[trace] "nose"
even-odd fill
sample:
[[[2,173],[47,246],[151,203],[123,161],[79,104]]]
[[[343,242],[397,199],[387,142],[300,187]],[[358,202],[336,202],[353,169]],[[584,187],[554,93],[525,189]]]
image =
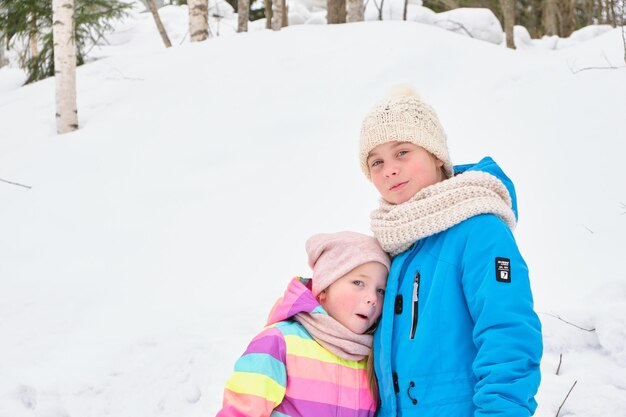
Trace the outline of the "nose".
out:
[[[390,177],[398,175],[399,171],[398,166],[395,164],[386,164],[384,167],[384,171],[383,173],[385,177]]]
[[[377,305],[377,299],[376,294],[373,294],[369,293],[365,295],[365,303],[374,307]]]

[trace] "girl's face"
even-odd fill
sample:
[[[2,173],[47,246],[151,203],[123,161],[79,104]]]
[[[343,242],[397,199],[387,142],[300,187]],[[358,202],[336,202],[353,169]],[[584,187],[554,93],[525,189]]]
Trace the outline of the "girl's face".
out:
[[[385,266],[377,262],[370,262],[359,266],[337,280],[318,295],[319,302],[326,311],[341,324],[356,334],[363,334],[376,323],[381,314],[388,272]]]
[[[441,181],[445,178],[442,171],[443,162],[437,159],[429,152],[413,143],[392,141],[376,146],[370,153],[367,161],[372,181],[384,200],[393,204],[399,204],[404,203],[425,187]]]

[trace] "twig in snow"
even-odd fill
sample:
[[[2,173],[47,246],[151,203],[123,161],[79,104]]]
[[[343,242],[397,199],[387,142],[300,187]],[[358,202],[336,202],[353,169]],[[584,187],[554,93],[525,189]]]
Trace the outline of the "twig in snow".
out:
[[[596,330],[595,328],[590,329],[584,328],[575,324],[570,322],[563,319],[559,316],[551,313],[542,313],[553,317],[568,324],[577,328],[588,332],[592,332]]]
[[[559,357],[559,361],[557,369],[555,375],[558,375],[559,373],[560,368],[562,363],[562,355],[563,357],[562,352]]]
[[[591,70],[602,70],[609,69],[613,70],[617,69],[626,68],[626,65],[616,66],[611,63],[606,56],[604,52],[602,54],[605,60],[609,66],[603,66],[585,67],[576,69],[574,68],[575,60],[570,63],[568,61],[568,66],[572,74],[577,74],[584,71]]]
[[[6,180],[5,180],[1,178],[0,177],[0,181],[13,185],[18,186],[29,189],[30,189],[33,187],[19,183]]]
[[[576,380],[568,392],[563,401],[559,407],[555,416],[556,417],[558,417],[561,410],[561,409],[565,403],[573,389],[577,383],[577,380]]]
[[[109,68],[113,69],[113,70],[119,74],[122,77],[117,79],[124,79],[134,81],[144,81],[144,79],[140,78],[127,77],[127,76],[114,66],[107,64]]]
[[[602,51],[602,55],[605,60],[608,64],[610,68],[615,68],[615,67],[610,61],[606,55],[604,51]]]
[[[588,71],[594,69],[615,69],[626,68],[626,65],[621,65],[618,67],[589,67],[581,68],[576,70],[572,70],[572,74],[578,74],[579,72]]]
[[[449,22],[457,26],[452,29],[462,29],[469,37],[474,38],[474,37],[470,31],[460,22],[454,20],[448,19],[444,19],[446,20],[441,20],[437,21],[437,23],[442,22]]]
[[[591,70],[604,70],[609,69],[614,70],[619,69],[626,68],[626,64],[621,66],[617,66],[601,67],[586,67],[575,70],[574,70],[570,67],[572,74],[577,74],[584,71]]]
[[[594,234],[594,231],[589,228],[588,227],[583,225],[584,228],[592,234]]]

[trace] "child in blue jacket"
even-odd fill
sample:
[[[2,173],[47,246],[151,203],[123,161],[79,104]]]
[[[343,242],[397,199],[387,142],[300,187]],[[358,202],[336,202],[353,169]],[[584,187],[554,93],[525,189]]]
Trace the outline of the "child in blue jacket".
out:
[[[382,317],[374,338],[374,358],[381,402],[378,416],[453,417],[529,417],[536,409],[535,395],[539,387],[542,350],[541,324],[534,310],[527,266],[518,249],[513,233],[517,218],[516,197],[513,184],[493,160],[487,157],[476,164],[452,167],[444,131],[433,109],[409,90],[380,101],[366,116],[362,124],[360,146],[360,165],[381,196],[380,207],[372,213],[371,227],[382,247],[394,257],[388,280]]]

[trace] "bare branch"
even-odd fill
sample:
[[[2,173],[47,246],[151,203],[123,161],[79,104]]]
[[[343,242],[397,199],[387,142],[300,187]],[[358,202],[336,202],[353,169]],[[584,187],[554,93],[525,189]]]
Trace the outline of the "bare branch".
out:
[[[559,373],[560,368],[562,363],[562,355],[563,357],[562,352],[559,356],[559,361],[557,369],[555,375],[558,375]]]
[[[552,313],[549,313],[543,312],[539,314],[543,314],[548,315],[557,319],[565,323],[584,331],[591,332],[595,331],[596,329],[594,328],[590,329],[584,328],[580,326],[563,319],[559,316]]]
[[[602,54],[602,55],[605,60],[609,66],[609,68],[615,68],[615,66],[610,62],[603,49]]]
[[[1,181],[5,183],[13,185],[22,187],[27,189],[31,189],[33,187],[19,183],[6,180],[0,178],[0,182]]]
[[[576,380],[568,392],[563,401],[559,407],[555,416],[556,417],[558,417],[561,410],[561,409],[565,403],[573,389],[577,383],[577,380]]]
[[[123,79],[133,81],[145,81],[143,80],[145,79],[141,78],[128,77],[117,68],[111,65],[107,64],[106,64],[108,67],[118,73],[121,77],[119,78],[106,78],[109,79]]]
[[[454,20],[448,19],[444,19],[446,20],[440,20],[437,22],[449,22],[457,26],[452,29],[462,29],[469,37],[474,38],[474,37],[470,31],[460,22]]]
[[[572,70],[571,66],[570,69],[574,75],[584,71],[591,70],[614,70],[626,68],[626,65],[622,65],[620,66],[599,67],[586,67],[575,70]]]

